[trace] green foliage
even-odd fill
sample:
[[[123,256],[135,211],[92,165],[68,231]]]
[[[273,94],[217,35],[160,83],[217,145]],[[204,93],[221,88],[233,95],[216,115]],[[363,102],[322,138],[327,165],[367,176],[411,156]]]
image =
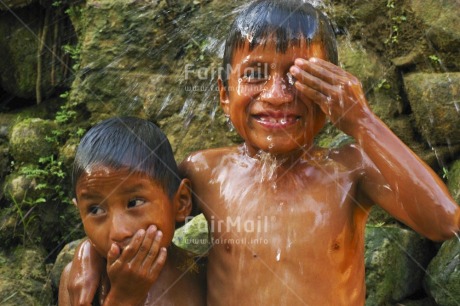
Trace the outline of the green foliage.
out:
[[[75,72],[79,70],[80,64],[81,45],[82,44],[78,43],[75,45],[64,45],[62,46],[64,53],[69,54],[69,55],[72,60],[74,60],[74,64],[72,66],[72,70]]]
[[[9,213],[15,215],[16,222],[15,237],[20,239],[24,244],[29,243],[34,244],[41,243],[53,249],[63,238],[67,241],[80,237],[82,233],[78,226],[80,221],[73,205],[71,205],[70,182],[68,175],[70,168],[59,155],[57,151],[45,156],[41,156],[32,164],[25,164],[12,163],[11,168],[21,176],[27,179],[29,186],[22,199],[15,199],[11,194],[10,198],[14,201]],[[45,136],[45,146],[49,144],[54,147],[61,147],[71,138],[79,138],[85,133],[85,129],[74,125],[78,114],[76,103],[65,102],[56,113],[54,120],[57,126]],[[69,93],[65,91],[60,97],[64,99],[68,99]],[[72,223],[75,227],[69,227]]]
[[[392,22],[390,28],[390,32],[389,37],[385,40],[384,44],[396,44],[399,42],[398,39],[400,31],[400,25],[405,22],[407,21],[407,17],[403,15],[392,16],[394,15],[394,11],[396,7],[396,4],[394,0],[388,0],[387,4],[387,8],[389,8],[388,16],[389,16]]]
[[[443,173],[442,177],[444,178],[442,179],[449,179],[449,170],[445,167],[442,168]]]
[[[385,77],[384,79],[383,79],[377,84],[376,89],[378,90],[382,90],[382,89],[386,90],[390,90],[391,89],[391,85]]]
[[[429,58],[433,63],[441,65],[439,64],[441,64],[441,60],[438,56],[434,55],[430,55]]]

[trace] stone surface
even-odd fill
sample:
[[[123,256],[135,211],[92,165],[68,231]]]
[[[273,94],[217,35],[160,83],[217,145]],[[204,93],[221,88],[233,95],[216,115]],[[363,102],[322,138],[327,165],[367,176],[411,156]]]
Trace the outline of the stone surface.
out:
[[[39,248],[25,248],[19,247],[12,251],[0,250],[0,301],[3,306],[32,305],[51,305],[56,303],[53,297],[53,293],[47,275],[45,263],[46,252]]]
[[[371,53],[358,43],[347,40],[348,38],[341,38],[338,43],[339,59],[342,68],[353,74],[360,80],[369,103],[373,111],[381,118],[385,120],[392,117],[396,114],[401,113],[402,109],[402,105],[398,102],[394,93],[391,89],[397,87],[394,75],[394,71],[385,67],[376,54]]]
[[[458,0],[411,0],[411,7],[417,16],[423,20],[427,27],[426,35],[433,44],[437,48],[443,50],[458,50],[460,47],[460,6]]]
[[[403,300],[422,288],[422,282],[424,273],[424,269],[433,255],[430,242],[412,231],[396,227],[378,226],[366,226],[365,259],[367,296],[366,305],[393,305]]]
[[[433,145],[437,144],[446,145],[452,145],[460,143],[460,73],[412,73],[404,76],[404,83],[408,99],[414,114],[417,125],[421,133],[429,144]]]
[[[65,245],[58,255],[50,273],[50,278],[52,287],[56,290],[59,288],[60,279],[62,272],[68,263],[72,261],[76,248],[80,243],[83,239],[79,239],[71,242]]]
[[[173,241],[174,244],[195,254],[202,255],[208,253],[210,246],[208,235],[208,229],[207,222],[203,215],[201,214],[186,222],[184,226],[176,230]]]
[[[15,161],[19,163],[38,162],[39,157],[46,157],[52,154],[56,151],[56,147],[51,142],[47,142],[45,138],[52,136],[52,131],[58,127],[53,121],[40,119],[41,118],[30,118],[32,119],[27,119],[15,124],[11,131],[10,138],[10,151]]]
[[[455,306],[459,305],[460,297],[460,239],[457,237],[443,243],[437,255],[429,264],[425,278],[425,285],[429,293],[436,301],[438,305],[447,306]]]
[[[455,161],[447,171],[449,171],[445,174],[447,177],[448,187],[450,192],[458,204],[460,205],[460,159],[456,161]]]

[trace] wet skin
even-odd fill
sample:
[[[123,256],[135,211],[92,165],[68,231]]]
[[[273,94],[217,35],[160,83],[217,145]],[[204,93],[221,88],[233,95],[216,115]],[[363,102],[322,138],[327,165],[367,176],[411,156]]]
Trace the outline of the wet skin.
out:
[[[185,303],[200,306],[203,302],[203,290],[197,277],[182,272],[177,269],[179,257],[176,250],[170,246],[175,228],[175,222],[183,221],[190,211],[190,197],[188,181],[184,180],[174,198],[170,199],[161,186],[146,175],[132,172],[125,168],[118,169],[102,166],[96,166],[80,177],[76,185],[76,197],[75,203],[80,212],[85,231],[89,239],[86,243],[92,245],[80,248],[81,258],[90,256],[84,253],[94,249],[100,257],[107,258],[107,278],[110,283],[108,295],[104,300],[104,305],[158,305],[174,303],[178,304]],[[60,305],[65,305],[61,300],[66,300],[70,304],[70,299],[63,291],[60,297]],[[67,280],[63,280],[62,287],[66,288]],[[190,290],[194,294],[183,294]],[[64,275],[70,272],[69,266]]]
[[[266,48],[258,47],[251,52],[246,48],[235,52],[233,65],[250,63],[259,66],[276,64],[267,76],[253,76],[254,80],[233,72],[229,79],[229,92],[220,85],[221,105],[246,143],[237,147],[214,149],[193,153],[179,167],[191,181],[195,201],[203,212],[213,230],[211,234],[214,244],[209,254],[208,273],[208,305],[363,305],[365,298],[364,267],[364,228],[370,206],[378,204],[397,218],[430,239],[441,240],[451,238],[459,229],[460,211],[440,179],[372,113],[367,104],[360,83],[355,77],[326,61],[319,45],[293,47],[285,54],[276,54],[274,45],[267,44]],[[313,138],[322,124],[324,116],[345,132],[356,139],[356,144],[330,150],[312,147]],[[288,71],[296,78],[295,86],[290,84]],[[313,116],[315,108],[323,113]],[[270,165],[276,165],[275,171],[270,171]],[[272,153],[268,159],[266,152]]]
[[[284,54],[277,53],[272,42],[263,47],[257,47],[250,52],[246,47],[235,52],[232,66],[255,67],[271,67],[266,74],[244,74],[245,69],[232,69],[227,92],[219,81],[221,105],[244,140],[244,144],[234,147],[205,150],[191,154],[180,166],[181,172],[192,181],[194,201],[203,212],[209,223],[214,244],[209,254],[207,304],[214,305],[363,305],[365,298],[364,267],[364,228],[370,206],[377,204],[415,230],[433,240],[446,240],[459,231],[460,210],[437,175],[394,135],[386,125],[372,113],[367,104],[360,82],[352,75],[325,60],[320,44],[294,46]],[[313,138],[323,125],[325,116],[345,133],[355,138],[357,143],[332,150],[313,147]],[[288,72],[296,79],[295,84]]]

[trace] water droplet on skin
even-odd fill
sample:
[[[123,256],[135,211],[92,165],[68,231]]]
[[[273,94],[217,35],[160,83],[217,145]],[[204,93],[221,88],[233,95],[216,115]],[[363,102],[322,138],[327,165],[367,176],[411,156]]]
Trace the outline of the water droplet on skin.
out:
[[[288,72],[287,74],[288,82],[290,85],[294,85],[296,80],[292,75],[292,74]]]
[[[280,121],[281,124],[286,124],[287,123],[287,119],[286,118],[282,118]]]
[[[281,255],[281,251],[278,247],[276,258],[276,262],[277,260],[279,263]]]
[[[268,147],[270,149],[272,149],[274,146],[273,142],[272,144],[271,142]]]
[[[266,139],[269,141],[272,141],[272,136],[270,135],[268,136],[267,137]]]

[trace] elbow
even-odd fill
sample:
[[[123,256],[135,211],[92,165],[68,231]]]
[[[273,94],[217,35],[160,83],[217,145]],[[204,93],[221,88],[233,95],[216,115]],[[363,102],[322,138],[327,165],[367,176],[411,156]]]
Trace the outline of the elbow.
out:
[[[459,237],[460,231],[459,217],[460,215],[459,213],[456,218],[450,222],[444,222],[443,224],[439,224],[436,230],[430,230],[428,235],[426,233],[426,237],[431,240],[438,242],[442,242],[443,241],[448,240],[456,236]]]

